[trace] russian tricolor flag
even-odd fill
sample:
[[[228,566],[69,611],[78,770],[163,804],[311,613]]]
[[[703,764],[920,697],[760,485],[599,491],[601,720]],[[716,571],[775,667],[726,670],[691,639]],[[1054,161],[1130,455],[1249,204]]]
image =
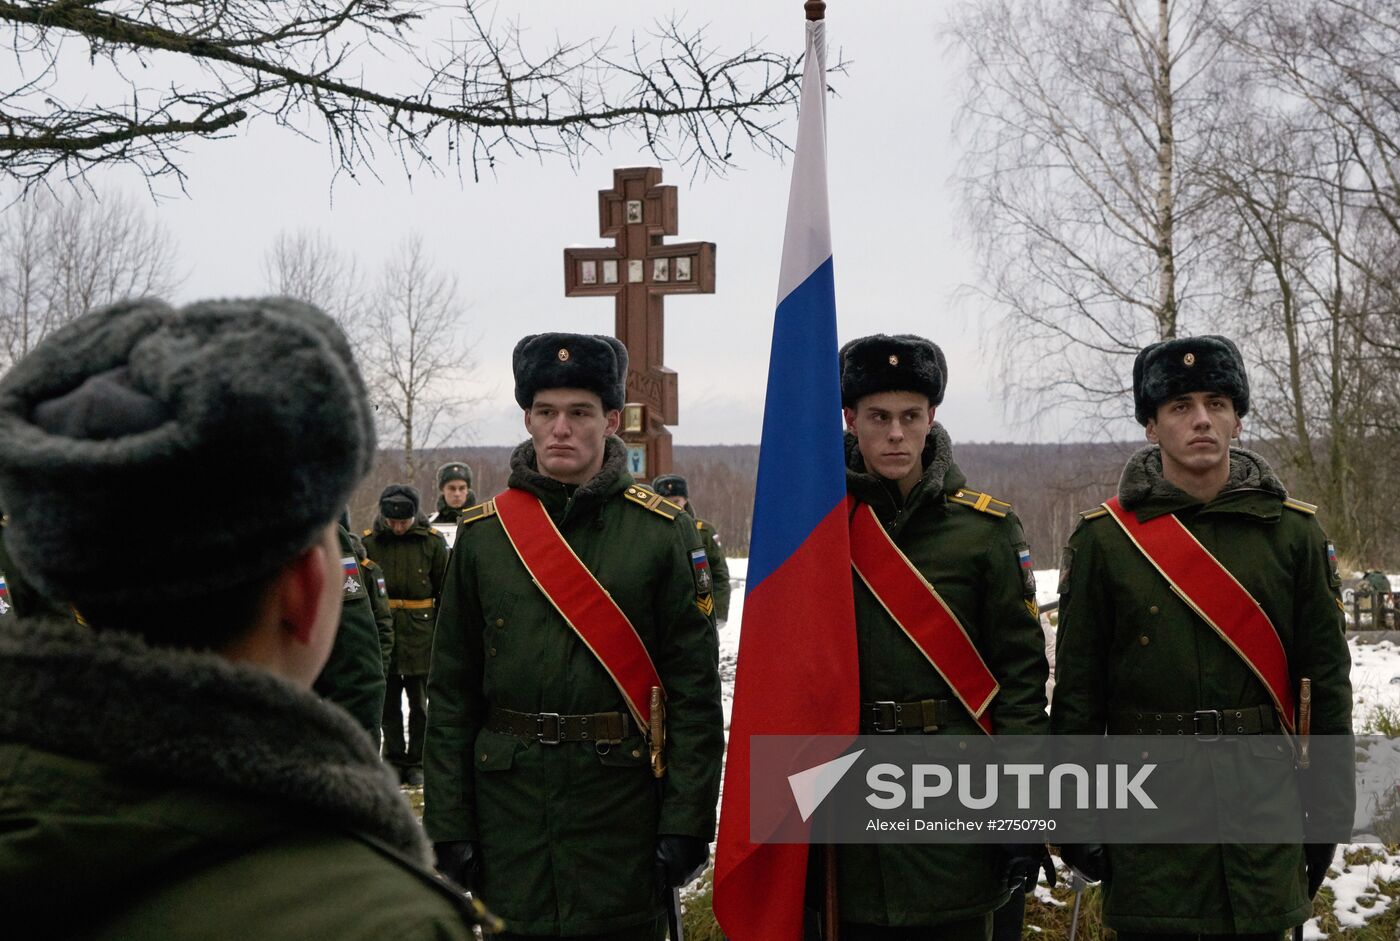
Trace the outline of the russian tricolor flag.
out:
[[[845,484],[833,271],[826,182],[824,21],[809,21],[800,114],[772,344],[745,600],[719,830],[713,900],[719,923],[730,941],[797,941],[801,936],[808,847],[805,843],[767,844],[750,832],[750,738],[760,735],[854,735],[858,729],[859,689]]]

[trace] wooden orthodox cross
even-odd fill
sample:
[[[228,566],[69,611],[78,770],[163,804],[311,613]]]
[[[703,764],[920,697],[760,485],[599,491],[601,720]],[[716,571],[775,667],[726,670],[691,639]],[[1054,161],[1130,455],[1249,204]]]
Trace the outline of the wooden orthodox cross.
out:
[[[663,300],[666,294],[715,292],[715,244],[710,242],[664,243],[664,237],[678,233],[677,187],[661,184],[661,168],[616,168],[613,189],[599,191],[600,235],[615,239],[615,247],[564,249],[565,293],[568,297],[615,296],[615,334],[628,349],[630,364],[626,387],[628,401],[621,433],[629,448],[629,471],[640,480],[648,480],[673,470],[671,435],[665,426],[678,424],[678,375],[664,365]]]

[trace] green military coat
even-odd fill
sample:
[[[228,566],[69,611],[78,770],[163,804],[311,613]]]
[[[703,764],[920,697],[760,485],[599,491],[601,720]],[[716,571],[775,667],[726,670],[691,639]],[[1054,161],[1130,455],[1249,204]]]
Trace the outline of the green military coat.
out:
[[[895,543],[937,591],[958,618],[1001,687],[989,707],[995,735],[1040,735],[1049,730],[1045,693],[1048,672],[1044,638],[1036,612],[1033,580],[1018,554],[1027,548],[1020,523],[1008,504],[995,500],[976,510],[979,494],[963,490],[966,479],[953,460],[951,441],[942,426],[935,423],[923,455],[925,471],[905,501],[894,484],[867,473],[853,437],[847,435],[847,492],[872,508]],[[1002,848],[993,845],[861,844],[838,847],[839,902],[842,921],[900,927],[932,925],[988,914],[1008,899]],[[864,584],[853,573],[861,701],[957,700],[952,690]],[[958,709],[941,733],[983,735],[971,715]]]
[[[1063,555],[1052,725],[1057,734],[1099,735],[1107,730],[1111,716],[1136,711],[1179,712],[1270,704],[1266,689],[1235,652],[1178,597],[1105,510],[1086,512]],[[1220,495],[1203,505],[1162,478],[1160,450],[1145,447],[1129,462],[1120,485],[1119,502],[1143,521],[1172,512],[1257,600],[1282,640],[1295,688],[1299,677],[1311,677],[1313,688],[1312,735],[1351,734],[1350,664],[1334,563],[1329,560],[1329,544],[1310,507],[1291,500],[1263,459],[1244,450],[1232,449],[1230,482]],[[1302,922],[1311,914],[1300,845],[1117,845],[1107,847],[1111,874],[1105,890],[1105,922],[1117,930],[1158,933],[1248,934],[1279,931]],[[1240,746],[1256,754],[1236,772],[1276,775],[1291,756],[1242,739]],[[1302,815],[1298,790],[1278,788],[1276,812]],[[1309,812],[1351,821],[1351,806],[1309,807]],[[1165,741],[1157,760],[1169,762],[1181,751]],[[1229,806],[1229,783],[1221,782],[1221,806]],[[1351,767],[1325,771],[1351,781]]]
[[[393,612],[390,606],[386,580],[382,569],[372,560],[365,556],[362,545],[359,556],[377,628],[383,668],[387,676],[391,664],[394,647],[394,623]]]
[[[214,654],[154,649],[122,631],[97,631],[45,616],[0,630],[0,717],[0,906],[9,937],[121,941],[156,938],[299,941],[307,939],[433,941],[474,938],[466,905],[432,877],[427,844],[392,776],[351,719],[309,692],[254,668],[233,664]]]
[[[372,600],[381,589],[361,566],[357,555],[358,541],[342,527],[337,527],[342,558],[343,597],[340,624],[329,658],[313,686],[315,692],[346,710],[368,733],[377,746],[381,737],[381,726],[386,683],[379,631]]]
[[[573,935],[618,931],[656,919],[663,913],[652,870],[658,835],[688,835],[706,841],[713,839],[723,742],[717,639],[707,590],[691,562],[700,542],[691,518],[662,500],[652,509],[626,497],[634,482],[625,470],[625,450],[617,438],[608,438],[603,470],[583,487],[568,487],[537,472],[531,442],[523,443],[513,454],[510,484],[540,497],[564,539],[627,615],[650,654],[667,692],[667,775],[659,784],[650,771],[647,744],[635,728],[621,744],[605,746],[576,741],[551,745],[482,728],[492,705],[524,713],[586,714],[628,710],[611,677],[532,581],[488,505],[468,510],[460,527],[445,588],[428,689],[430,705],[425,746],[425,826],[432,841],[476,840],[481,853],[481,896],[520,933]]]
[[[441,593],[449,554],[444,537],[421,518],[402,536],[396,536],[382,519],[377,518],[372,529],[366,531],[364,545],[367,555],[382,570],[393,612],[394,647],[389,669],[394,675],[424,675],[428,674],[436,612],[435,604]],[[424,602],[432,602],[425,606],[399,606],[394,602]]]

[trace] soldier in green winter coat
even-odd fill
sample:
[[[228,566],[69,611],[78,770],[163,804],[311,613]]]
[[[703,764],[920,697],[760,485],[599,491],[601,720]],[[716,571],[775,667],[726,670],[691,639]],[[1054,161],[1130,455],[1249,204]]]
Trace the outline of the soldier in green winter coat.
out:
[[[10,513],[5,546],[40,593],[81,610],[84,620],[45,616],[0,622],[0,904],[10,936],[98,941],[165,938],[376,941],[469,941],[478,917],[471,902],[431,872],[429,847],[393,777],[351,718],[310,691],[335,641],[345,589],[335,518],[374,456],[373,414],[347,342],[329,317],[302,303],[277,299],[199,303],[177,310],[149,298],[88,313],[51,334],[0,380],[0,491]],[[146,513],[140,540],[111,522],[113,506],[156,507],[203,505],[198,527],[176,513]]]
[[[426,686],[436,615],[436,604],[442,590],[449,555],[445,539],[421,516],[417,491],[408,485],[387,486],[379,498],[379,513],[372,528],[365,531],[364,550],[383,572],[394,620],[394,641],[383,713],[385,759],[398,769],[402,782],[415,787],[423,784],[422,753],[427,705]],[[409,706],[406,744],[401,702],[406,693]]]
[[[438,493],[437,510],[430,521],[435,524],[454,524],[458,522],[464,509],[477,503],[476,493],[472,490],[473,474],[470,466],[462,462],[453,462],[444,463],[437,471],[436,478]]]
[[[71,616],[71,611],[65,607],[45,599],[34,591],[22,577],[6,551],[5,544],[5,530],[8,519],[0,508],[0,622],[41,614],[55,614],[61,616]]]
[[[732,590],[728,566],[718,534],[713,524],[699,517],[690,501],[686,479],[676,474],[658,476],[651,485],[654,491],[683,508],[693,517],[707,555],[714,582],[713,596],[715,607],[714,613],[717,622],[727,622],[729,615],[729,606]]]
[[[966,488],[966,478],[956,465],[949,435],[933,418],[946,388],[946,365],[941,349],[921,337],[876,335],[852,341],[841,350],[841,391],[847,429],[847,489],[850,496],[872,509],[888,536],[951,609],[1000,687],[988,708],[994,735],[1039,735],[1049,731],[1045,692],[1048,671],[1026,541],[1011,505]],[[842,938],[850,941],[910,937],[909,928],[925,929],[929,938],[980,939],[989,936],[993,911],[1009,901],[1012,889],[1034,884],[1039,868],[1050,866],[1044,845],[854,844],[839,846],[837,883]],[[858,575],[854,587],[863,735],[880,732],[981,734],[973,717],[949,685]]]
[[[651,941],[664,932],[663,893],[693,878],[704,864],[714,832],[723,740],[716,630],[711,615],[711,578],[694,523],[679,507],[636,485],[625,469],[626,449],[614,434],[619,424],[627,359],[625,348],[613,338],[547,333],[522,339],[514,353],[516,393],[530,438],[513,452],[508,493],[465,512],[453,552],[431,666],[424,822],[444,872],[476,886],[509,921],[513,937],[580,937]],[[642,643],[665,691],[664,778],[653,774],[649,741],[600,658],[621,635],[615,622],[568,623],[543,592],[562,586],[534,581],[524,560],[553,547],[582,563],[590,598],[604,588]],[[553,523],[516,552],[496,505],[513,495]],[[602,630],[597,656],[575,631]]]
[[[386,683],[379,628],[372,601],[380,589],[362,568],[358,555],[362,550],[354,536],[341,525],[337,525],[337,534],[341,555],[343,600],[340,623],[329,658],[312,686],[315,692],[346,710],[369,735],[377,751],[380,743]]]
[[[1312,679],[1312,735],[1351,734],[1350,670],[1334,555],[1310,505],[1291,499],[1263,458],[1231,445],[1249,408],[1248,381],[1238,349],[1224,337],[1200,336],[1155,343],[1138,354],[1134,369],[1135,410],[1151,445],[1135,454],[1124,469],[1117,494],[1122,508],[1143,524],[1171,513],[1258,603],[1286,653],[1290,684]],[[1085,512],[1063,555],[1052,726],[1058,734],[1218,735],[1221,715],[1241,717],[1239,746],[1257,756],[1247,773],[1288,775],[1290,755],[1250,746],[1249,732],[1279,733],[1282,727],[1268,689],[1242,657],[1187,604],[1131,540],[1106,506]],[[1063,859],[1105,883],[1104,919],[1121,940],[1229,936],[1273,937],[1310,917],[1315,896],[1336,846],[1314,842],[1306,845],[1084,845],[1063,847]],[[1302,808],[1297,788],[1277,788],[1281,811],[1299,820],[1306,808],[1309,827],[1326,820],[1351,822],[1351,768],[1347,765],[1297,773],[1299,778],[1326,773],[1346,782],[1339,799]],[[1229,806],[1231,786],[1223,781],[1217,793],[1222,806]],[[1192,721],[1179,730],[1173,722],[1178,713]]]

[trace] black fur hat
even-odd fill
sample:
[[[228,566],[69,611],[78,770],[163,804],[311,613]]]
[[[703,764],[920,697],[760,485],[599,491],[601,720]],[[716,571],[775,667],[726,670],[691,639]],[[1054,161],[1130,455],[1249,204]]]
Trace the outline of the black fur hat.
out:
[[[626,347],[618,340],[609,336],[566,333],[547,333],[527,336],[517,343],[513,355],[516,401],[524,409],[530,409],[536,393],[541,389],[562,388],[580,388],[599,394],[605,409],[620,409],[624,405],[628,358]]]
[[[321,529],[336,519],[375,455],[373,415],[345,336],[328,316],[309,305],[283,298],[200,302],[178,310],[152,299],[133,301],[90,312],[49,335],[0,380],[0,489],[10,514],[5,543],[19,566],[44,596],[83,607],[176,603],[270,576],[313,542]],[[136,531],[121,520],[140,514]]]
[[[947,364],[942,350],[929,340],[915,335],[891,335],[877,334],[849,341],[839,352],[842,406],[853,407],[862,397],[883,392],[904,391],[926,394],[933,408],[943,402],[947,377]]]
[[[1249,408],[1249,385],[1244,363],[1236,345],[1230,339],[1217,335],[1203,335],[1161,341],[1145,347],[1136,357],[1133,369],[1133,387],[1136,418],[1144,426],[1154,417],[1161,404],[1176,396],[1193,392],[1214,392],[1229,396],[1233,401],[1238,416],[1245,417]]]
[[[681,497],[688,498],[688,486],[685,478],[677,474],[669,474],[656,477],[652,483],[652,487],[656,493],[666,498]]]
[[[378,503],[381,518],[399,520],[416,518],[419,512],[420,498],[416,489],[411,486],[403,484],[391,484],[381,492]]]

